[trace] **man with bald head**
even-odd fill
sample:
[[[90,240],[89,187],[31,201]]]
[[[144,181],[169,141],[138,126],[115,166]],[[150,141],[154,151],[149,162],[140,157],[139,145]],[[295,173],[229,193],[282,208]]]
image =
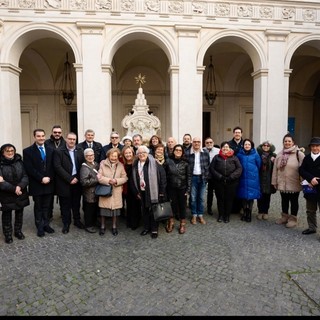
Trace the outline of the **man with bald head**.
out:
[[[169,137],[167,140],[166,146],[165,149],[165,158],[167,158],[171,156],[173,151],[174,146],[178,143],[177,142],[175,138],[173,137]]]

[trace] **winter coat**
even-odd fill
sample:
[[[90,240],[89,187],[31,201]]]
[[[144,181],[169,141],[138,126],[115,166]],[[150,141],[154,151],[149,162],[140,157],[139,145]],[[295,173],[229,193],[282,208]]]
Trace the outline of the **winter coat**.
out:
[[[116,165],[111,166],[109,159],[107,159],[102,161],[101,160],[99,172],[104,176],[100,181],[101,185],[102,184],[108,185],[110,180],[114,177],[117,181],[117,185],[113,185],[112,195],[111,197],[99,196],[99,208],[105,208],[113,210],[123,208],[123,201],[122,196],[123,186],[128,180],[126,172],[123,164],[118,161]]]
[[[22,159],[21,155],[15,154],[13,159],[11,160],[6,159],[4,156],[1,156],[0,161],[0,175],[3,177],[4,181],[0,183],[0,202],[2,206],[2,211],[15,210],[21,209],[30,204],[27,188],[29,181]],[[16,190],[16,186],[20,186],[23,195],[16,195],[15,190]]]
[[[215,156],[210,164],[210,173],[214,182],[215,186],[222,183],[225,184],[231,184],[238,183],[242,172],[242,168],[241,164],[239,160],[236,156],[232,155],[232,156],[225,159],[218,154]]]
[[[307,154],[309,155],[306,155],[302,162],[301,166],[299,168],[299,173],[302,178],[306,180],[310,183],[313,178],[316,177],[320,177],[320,157],[319,157],[314,161],[311,156],[311,154]],[[320,199],[320,184],[317,184],[319,185],[313,187],[317,190],[317,194],[304,194],[305,199],[310,199],[315,201]]]
[[[238,188],[237,193],[237,197],[241,199],[251,200],[254,199],[258,199],[261,197],[260,184],[260,180],[259,175],[261,164],[261,158],[253,147],[248,153],[243,148],[238,152],[237,157],[238,157],[243,169],[241,174]]]
[[[76,175],[72,175],[73,164],[68,150],[65,146],[60,149],[56,149],[54,153],[53,162],[55,174],[55,191],[58,196],[66,197],[70,197],[71,193],[71,186],[70,182],[76,177],[80,181],[80,169],[82,164],[83,154],[83,150],[75,149],[74,151],[76,170],[77,171]],[[78,183],[72,186],[78,188],[81,194],[81,187],[80,183]]]
[[[300,181],[299,168],[305,156],[303,152],[299,151],[298,146],[295,146],[289,155],[287,165],[283,168],[280,167],[282,155],[282,151],[278,153],[276,158],[274,162],[274,166],[272,174],[272,184],[281,192],[301,192],[302,188]]]
[[[275,162],[270,159],[272,158],[276,159],[275,147],[274,145],[269,143],[270,147],[269,150],[268,155],[264,162],[262,158],[263,151],[262,148],[262,144],[261,144],[257,147],[257,151],[260,157],[261,157],[260,178],[260,187],[261,193],[268,194],[275,193],[276,190],[271,183],[273,167]]]
[[[169,191],[171,187],[172,188],[183,189],[187,192],[190,193],[189,176],[190,172],[189,171],[189,165],[187,161],[183,159],[173,159],[169,158],[165,161],[167,162],[165,168],[167,176],[167,186]]]
[[[97,175],[99,168],[99,164],[96,162],[92,165],[85,162],[81,165],[80,172],[80,183],[82,186],[82,193],[83,199],[85,202],[92,203],[98,202],[98,198],[95,194],[95,188],[98,183]]]

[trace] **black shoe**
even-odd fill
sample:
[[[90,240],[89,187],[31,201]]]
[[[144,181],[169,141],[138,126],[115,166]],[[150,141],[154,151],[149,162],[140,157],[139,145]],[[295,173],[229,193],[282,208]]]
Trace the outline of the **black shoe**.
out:
[[[45,232],[42,230],[38,230],[37,235],[39,237],[44,237],[45,236]]]
[[[105,229],[104,228],[100,228],[99,235],[102,236],[105,234]]]
[[[207,210],[207,213],[212,216],[213,215],[213,211],[211,210]]]
[[[20,231],[19,232],[15,232],[14,236],[20,240],[26,239],[25,238],[24,234]]]
[[[85,229],[85,227],[81,221],[78,221],[74,223],[74,227],[75,226],[80,229]]]
[[[152,239],[156,239],[158,237],[158,233],[151,233],[151,237]]]
[[[149,232],[149,230],[144,230],[139,234],[142,236],[144,236],[148,234]]]
[[[305,230],[301,233],[305,235],[316,233],[316,231],[308,228],[308,229]]]
[[[63,230],[62,228],[62,233],[65,234],[69,233],[69,226],[68,225],[64,225]]]
[[[86,231],[90,233],[95,233],[98,231],[93,227],[86,227],[85,230]]]
[[[117,228],[112,228],[112,232],[113,236],[117,236],[118,234]]]
[[[222,217],[220,215],[217,220],[217,222],[220,222],[218,223],[222,222]]]
[[[5,241],[8,245],[9,244],[13,242],[12,236],[5,236]]]
[[[49,226],[44,227],[44,231],[50,234],[54,233],[56,231],[48,225]]]
[[[225,223],[229,223],[230,222],[229,218],[224,218],[223,222]]]
[[[139,227],[135,226],[130,228],[132,229],[130,230],[134,230],[133,231],[137,229]]]

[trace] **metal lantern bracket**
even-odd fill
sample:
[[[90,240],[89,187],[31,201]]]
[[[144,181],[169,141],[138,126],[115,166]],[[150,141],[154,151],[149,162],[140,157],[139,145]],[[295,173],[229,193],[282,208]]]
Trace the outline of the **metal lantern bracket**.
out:
[[[214,67],[212,63],[212,56],[210,56],[210,63],[208,67],[207,81],[206,85],[205,98],[208,104],[209,105],[213,105],[217,96],[216,85],[215,76]]]
[[[71,71],[72,71],[71,65],[68,60],[68,53],[66,53],[66,61],[64,64],[63,74],[60,88],[64,101],[65,105],[71,105],[74,98],[74,93],[73,88],[74,88],[73,84],[72,75]]]

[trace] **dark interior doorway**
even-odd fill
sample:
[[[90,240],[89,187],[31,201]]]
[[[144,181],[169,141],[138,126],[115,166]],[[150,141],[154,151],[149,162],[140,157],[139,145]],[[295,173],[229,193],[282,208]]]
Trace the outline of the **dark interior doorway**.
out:
[[[202,140],[202,146],[204,146],[204,140],[211,135],[211,113],[209,112],[203,112],[203,123]]]
[[[71,111],[69,113],[69,122],[70,132],[74,132],[77,136],[77,142],[78,144],[78,139],[79,139],[78,135],[77,118],[77,112]]]

